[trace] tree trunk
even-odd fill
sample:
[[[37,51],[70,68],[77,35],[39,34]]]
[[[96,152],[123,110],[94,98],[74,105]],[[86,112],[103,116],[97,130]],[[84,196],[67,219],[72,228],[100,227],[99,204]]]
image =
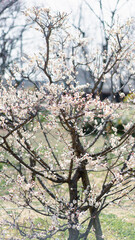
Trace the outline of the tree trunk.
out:
[[[97,240],[104,240],[102,231],[100,222],[99,217],[100,216],[96,215],[93,220],[93,225],[95,233],[96,239]]]
[[[69,235],[68,240],[78,240],[79,235],[79,231],[76,229],[70,228],[69,231]]]
[[[77,209],[78,205],[78,197],[77,186],[77,182],[79,178],[79,174],[80,175],[78,168],[75,173],[72,180],[70,180],[69,185],[70,200],[70,204],[72,204],[73,210],[70,211],[70,216],[69,223],[71,227],[69,229],[69,236],[68,240],[77,240],[79,235],[79,231],[76,228],[76,226],[78,222],[78,218],[76,214],[75,209]],[[72,227],[75,226],[75,228]],[[75,200],[75,204],[74,202]]]

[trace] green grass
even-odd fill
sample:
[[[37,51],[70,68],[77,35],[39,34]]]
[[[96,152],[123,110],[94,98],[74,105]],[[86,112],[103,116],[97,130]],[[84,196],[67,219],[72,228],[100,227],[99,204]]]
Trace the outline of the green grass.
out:
[[[9,186],[7,188],[6,181],[3,179],[1,179],[0,182],[0,196],[6,195],[9,194],[9,190],[8,192]]]
[[[124,221],[120,218],[119,218],[114,214],[101,214],[100,219],[104,237],[105,240],[135,240],[135,226],[131,223]],[[34,223],[35,225],[39,225],[43,229],[47,227],[45,219],[38,217],[39,218],[35,218]],[[62,233],[61,232],[57,234],[53,239],[66,240],[68,239],[68,231]],[[94,234],[93,230],[89,235],[87,239],[94,240],[96,240]],[[85,224],[83,227],[85,228]]]
[[[111,214],[101,214],[101,217],[100,217],[104,235],[106,240],[111,240],[115,239],[120,240],[135,240],[135,227],[132,223],[124,221],[116,216],[117,215]]]

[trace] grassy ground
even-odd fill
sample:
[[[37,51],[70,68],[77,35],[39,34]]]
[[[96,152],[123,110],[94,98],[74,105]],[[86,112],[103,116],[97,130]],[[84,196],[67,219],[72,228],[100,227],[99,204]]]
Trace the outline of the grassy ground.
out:
[[[103,210],[102,214],[100,215],[100,219],[105,240],[135,240],[135,206],[132,201],[129,200],[128,202],[124,201],[121,205],[122,207],[115,205],[109,206],[107,209]],[[17,208],[17,206],[10,203],[0,201],[0,224],[3,220],[13,222],[13,218],[18,220],[18,221],[22,226],[26,227],[30,226],[30,219],[32,219],[34,225],[41,229],[48,229],[49,225],[49,223],[47,219],[28,209],[24,208]],[[5,224],[0,227],[0,240],[12,240],[19,240],[23,239],[28,240],[31,238],[28,238],[20,237],[19,232],[11,227]],[[56,237],[51,239],[63,240],[67,240],[68,236],[68,232],[64,232],[66,233],[61,233],[56,235]],[[91,232],[88,237],[88,239],[92,240],[96,240],[94,234],[94,232]],[[82,228],[86,228],[85,224]],[[3,231],[5,235],[2,235]],[[4,188],[4,192],[6,193]]]
[[[116,240],[114,239],[121,240],[135,240],[135,226],[134,224],[130,222],[126,222],[126,220],[121,219],[121,218],[114,214],[102,214],[101,217],[101,221],[103,228],[103,232],[106,240]]]

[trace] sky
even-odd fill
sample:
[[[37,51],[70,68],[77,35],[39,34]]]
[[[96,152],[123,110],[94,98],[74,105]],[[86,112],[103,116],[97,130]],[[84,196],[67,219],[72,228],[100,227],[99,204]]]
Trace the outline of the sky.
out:
[[[26,1],[26,6],[31,7],[29,6],[36,5],[40,5],[40,4],[46,7],[50,7],[54,10],[62,11],[66,11],[70,12],[71,11],[73,12],[77,10],[79,5],[82,1],[80,0],[37,0],[23,0]],[[133,16],[135,12],[135,0],[120,0],[120,11],[122,15],[131,15]],[[113,10],[114,7],[117,1],[118,0],[102,0],[103,3],[106,8],[107,9],[111,8]],[[95,6],[96,8],[96,2],[98,2],[98,0],[87,0],[88,3],[92,5],[90,6]],[[124,6],[121,8],[122,4]],[[127,1],[127,5],[126,3]]]
[[[79,12],[80,7],[79,7],[81,2],[86,1],[84,0],[19,0],[21,1],[25,1],[25,3],[24,7],[28,8],[36,5],[37,6],[49,7],[54,11],[61,11],[68,12],[69,14],[69,20],[77,26],[78,26]],[[83,30],[88,33],[86,37],[89,36],[95,41],[95,45],[98,41],[100,45],[101,40],[101,31],[98,19],[94,16],[94,15],[86,5],[87,4],[83,4],[83,7],[81,25],[82,30]],[[118,11],[119,17],[117,16],[121,22],[125,21],[127,17],[135,16],[135,0],[119,0],[121,4],[120,3]],[[102,0],[104,12],[105,19],[108,23],[110,20],[110,15],[111,11],[113,11],[118,0]],[[93,8],[97,15],[99,15],[99,3],[98,5],[99,0],[86,0],[91,6]]]
[[[30,1],[26,1],[26,5],[29,6],[36,5],[40,5],[40,4],[46,7],[50,7],[54,10],[63,11],[70,11],[71,8],[74,7],[72,8],[77,8],[78,4],[79,4],[80,0],[37,0],[39,1],[33,0],[28,0]]]
[[[86,5],[84,2],[88,2],[97,14],[98,16],[99,12],[99,0],[22,0],[20,1],[25,1],[25,7],[37,6],[50,7],[53,11],[57,11],[66,12],[70,14],[72,21],[72,23],[79,14],[79,11],[81,3],[83,2],[83,18],[85,19],[84,23],[86,26],[87,28],[87,22],[94,17],[93,13],[90,10]],[[134,17],[135,15],[135,0],[106,0],[102,0],[103,7],[104,11],[105,20],[107,20],[107,23],[110,19],[110,13],[115,9],[116,3],[118,1],[119,1],[118,9],[117,14],[118,12],[117,17],[119,14],[119,20],[123,21],[124,20],[127,18]],[[96,21],[96,19],[93,20]],[[91,23],[92,22],[88,23],[91,24]]]
[[[99,0],[22,0],[20,1],[25,1],[25,7],[38,6],[42,5],[44,7],[49,7],[54,11],[59,11],[64,12],[62,11],[69,13],[69,18],[71,22],[71,23],[75,23],[76,27],[78,25],[80,8],[80,4],[83,2],[87,1],[91,6],[93,8],[97,15],[99,15]],[[119,7],[116,15],[116,19],[118,18],[120,23],[124,21],[128,18],[133,17],[135,16],[135,0],[102,0],[103,7],[104,11],[104,17],[107,23],[111,23],[109,21],[111,20],[110,15],[111,17],[111,13],[115,8],[116,2],[119,1]],[[87,4],[83,4],[82,13],[83,18],[81,21],[81,26],[83,26],[84,30],[93,32],[95,28],[99,28],[99,22],[98,20],[86,5]]]
[[[83,1],[82,14],[83,18],[81,21],[81,27],[83,27],[84,31],[89,33],[89,35],[92,35],[96,28],[99,28],[99,22],[98,20],[87,6],[86,7],[85,1],[89,3],[96,13],[97,15],[101,15],[99,13],[99,0],[24,0],[22,1],[26,1],[26,7],[29,7],[37,5],[37,6],[41,5],[44,7],[49,7],[54,11],[67,12],[69,15],[69,20],[77,26],[78,26],[80,7],[80,6]],[[123,23],[127,18],[134,17],[135,15],[135,0],[102,0],[103,7],[104,11],[104,18],[106,22],[110,24],[110,19],[111,13],[115,8],[117,1],[119,1],[118,10],[116,15],[116,19],[118,19],[118,21]]]

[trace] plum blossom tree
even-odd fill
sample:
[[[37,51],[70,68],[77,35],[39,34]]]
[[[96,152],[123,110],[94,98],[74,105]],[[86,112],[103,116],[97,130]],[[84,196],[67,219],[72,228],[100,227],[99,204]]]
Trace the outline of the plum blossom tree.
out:
[[[3,130],[0,136],[0,150],[1,148],[0,160],[3,167],[1,171],[1,177],[7,180],[7,185],[10,184],[10,189],[9,194],[2,197],[2,200],[16,203],[18,207],[22,206],[26,209],[27,207],[45,218],[46,224],[43,229],[35,227],[34,222],[29,220],[28,228],[22,227],[15,217],[13,220],[12,225],[17,228],[21,235],[30,239],[52,239],[59,236],[59,232],[68,232],[68,240],[89,239],[90,232],[94,233],[97,240],[103,240],[104,238],[99,217],[101,211],[111,204],[119,202],[125,197],[131,194],[134,189],[133,183],[135,174],[134,155],[135,146],[133,134],[135,129],[135,124],[132,119],[129,123],[124,126],[124,131],[123,135],[117,135],[117,129],[112,125],[110,128],[110,123],[122,116],[125,110],[129,107],[129,103],[111,103],[109,100],[101,102],[97,92],[95,99],[93,96],[99,84],[109,78],[113,69],[122,67],[134,73],[134,42],[128,38],[128,32],[133,23],[132,21],[128,21],[122,25],[118,24],[111,29],[110,36],[108,43],[108,53],[106,63],[100,62],[100,55],[96,50],[87,56],[88,62],[84,59],[81,51],[82,47],[87,45],[87,39],[82,39],[78,31],[74,32],[68,23],[68,18],[67,14],[63,13],[52,14],[50,9],[43,9],[33,8],[24,13],[37,24],[36,29],[42,37],[40,43],[39,54],[34,54],[26,60],[27,67],[24,71],[25,75],[30,77],[29,73],[29,69],[34,68],[35,72],[40,70],[40,77],[46,80],[46,84],[30,89],[17,88],[13,87],[10,80],[7,89],[1,84],[0,95],[1,93],[1,105],[0,109],[1,113],[0,122]],[[96,77],[94,80],[94,86],[81,86],[76,82],[77,67],[80,62],[86,67],[90,66]],[[87,123],[93,124],[93,130],[88,133],[84,130]],[[89,87],[90,93],[86,95],[84,88]],[[128,66],[124,63],[128,61]]]

